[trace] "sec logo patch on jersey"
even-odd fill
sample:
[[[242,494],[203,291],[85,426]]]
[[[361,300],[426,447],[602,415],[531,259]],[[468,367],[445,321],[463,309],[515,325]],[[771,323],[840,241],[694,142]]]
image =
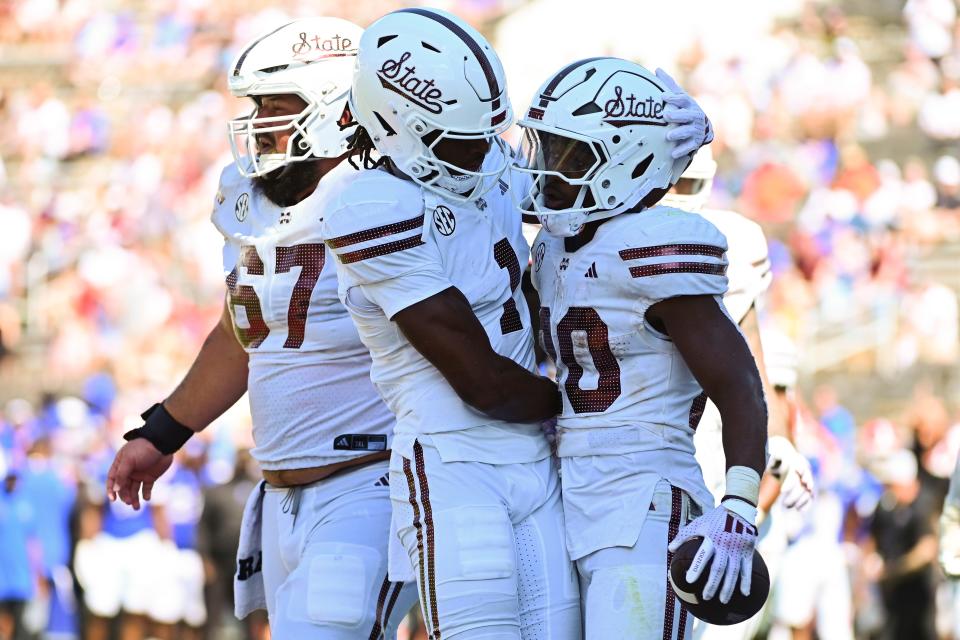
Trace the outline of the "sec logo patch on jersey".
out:
[[[249,197],[248,193],[244,192],[238,198],[235,205],[235,216],[239,222],[243,222],[247,216],[249,211]]]
[[[541,242],[537,244],[534,255],[534,268],[536,272],[539,272],[545,255],[545,242]]]
[[[448,207],[441,205],[436,207],[433,214],[433,218],[435,226],[440,233],[445,236],[449,236],[454,233],[456,226],[456,220],[454,214]]]

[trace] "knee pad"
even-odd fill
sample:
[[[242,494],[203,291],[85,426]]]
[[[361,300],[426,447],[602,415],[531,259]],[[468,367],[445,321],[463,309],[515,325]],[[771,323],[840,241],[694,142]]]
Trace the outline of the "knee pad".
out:
[[[515,570],[516,561],[512,525],[504,510],[498,507],[465,507],[438,512],[436,526],[439,532],[437,537],[442,548],[447,539],[455,545],[458,571],[456,577],[472,580],[494,579],[512,576]]]
[[[309,546],[299,564],[278,589],[276,595],[276,620],[271,620],[271,624],[290,633],[318,626],[351,629],[374,624],[376,613],[375,609],[384,571],[384,561],[379,551],[374,548],[344,543],[325,543]],[[296,637],[281,633],[275,629],[276,637]]]

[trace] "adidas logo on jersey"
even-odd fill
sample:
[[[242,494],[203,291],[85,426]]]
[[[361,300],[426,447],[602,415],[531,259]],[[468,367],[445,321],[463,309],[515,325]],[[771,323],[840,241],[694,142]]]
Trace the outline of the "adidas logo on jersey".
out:
[[[598,278],[597,268],[595,262],[593,262],[590,268],[586,271],[585,276],[587,278]]]
[[[560,271],[564,271],[568,268],[569,264],[569,259],[568,257],[564,257],[561,261],[559,268]]]
[[[345,434],[335,437],[333,446],[334,450],[367,451],[385,451],[387,448],[387,436],[382,434]]]
[[[289,224],[291,219],[291,211],[285,211],[280,213],[280,217],[279,224]]]
[[[378,479],[374,486],[389,486],[389,474],[385,474]]]

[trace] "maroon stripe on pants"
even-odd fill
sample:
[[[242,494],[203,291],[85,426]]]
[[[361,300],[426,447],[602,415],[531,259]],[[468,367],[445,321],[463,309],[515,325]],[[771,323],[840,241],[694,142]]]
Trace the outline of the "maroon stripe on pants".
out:
[[[419,442],[415,441],[413,446],[417,475],[420,482],[421,492],[424,511],[424,521],[426,530],[427,554],[429,564],[427,572],[429,598],[434,640],[441,640],[441,633],[437,608],[435,566],[435,534],[432,516],[432,508],[429,498],[429,491],[424,462],[423,449]]]
[[[391,615],[394,607],[402,589],[404,586],[404,582],[396,582],[389,600],[381,623],[384,630],[388,627]]]
[[[384,604],[386,600],[390,585],[389,578],[385,576],[379,592],[374,623],[373,627],[369,636],[369,640],[379,640],[383,635],[383,630],[381,622]]]
[[[416,531],[416,535],[420,569],[419,584],[421,604],[421,608],[424,612],[424,617],[427,617],[426,609],[428,602],[425,596],[425,563],[422,525],[420,521],[420,511],[416,499],[416,491],[414,478],[409,459],[403,457],[403,468],[407,481],[409,492],[409,501],[413,509],[413,524]]]
[[[672,640],[673,636],[675,611],[676,607],[676,595],[670,583],[669,574],[673,553],[668,550],[667,557],[666,597],[663,630],[663,640]],[[668,545],[676,536],[680,527],[682,507],[682,493],[679,488],[671,486],[671,495],[672,499],[671,514],[668,526]],[[685,627],[686,610],[681,601],[681,618],[678,628],[678,637],[682,639]]]

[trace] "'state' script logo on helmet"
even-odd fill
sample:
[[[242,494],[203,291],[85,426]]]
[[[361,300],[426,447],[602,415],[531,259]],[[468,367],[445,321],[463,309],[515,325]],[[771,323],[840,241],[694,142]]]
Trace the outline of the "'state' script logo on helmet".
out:
[[[645,99],[640,99],[632,93],[624,98],[622,86],[615,86],[614,91],[614,97],[606,101],[603,106],[606,122],[614,126],[619,127],[636,124],[642,124],[658,126],[667,126],[666,122],[662,115],[665,104],[662,100],[657,102],[650,95]]]
[[[306,57],[313,53],[315,57],[326,57],[355,54],[356,48],[350,38],[342,37],[338,34],[326,38],[315,34],[309,38],[306,32],[300,32],[299,36],[300,40],[290,46],[295,57]]]
[[[383,64],[378,72],[378,76],[383,87],[404,97],[432,113],[441,114],[443,107],[441,100],[443,94],[441,90],[435,86],[435,80],[419,78],[415,75],[416,67],[412,65],[404,65],[411,56],[411,52],[404,52],[398,60],[387,59]]]
[[[245,192],[239,196],[235,204],[235,214],[238,221],[243,222],[247,216],[249,209],[249,195]]]
[[[455,231],[456,225],[456,221],[453,212],[446,206],[441,205],[435,208],[433,216],[435,226],[440,233],[445,236],[449,236]]]

